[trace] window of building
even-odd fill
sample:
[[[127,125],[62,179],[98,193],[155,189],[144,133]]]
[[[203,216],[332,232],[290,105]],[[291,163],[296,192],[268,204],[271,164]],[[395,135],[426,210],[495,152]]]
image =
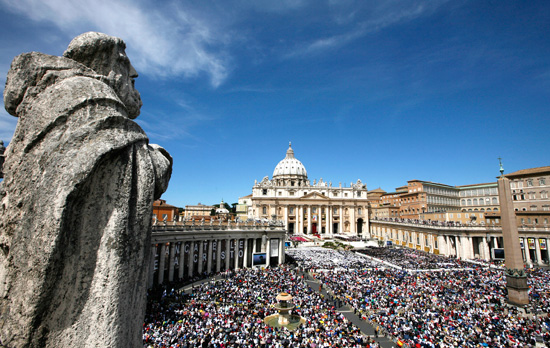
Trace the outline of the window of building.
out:
[[[282,194],[281,190],[280,192],[279,190],[278,195],[281,196]]]
[[[521,220],[521,224],[524,224],[525,223],[525,219],[523,218],[521,218],[520,222]]]
[[[531,179],[529,179],[526,181],[527,187],[529,187],[533,186],[533,180]]]
[[[358,214],[361,215],[362,213],[362,209],[360,206],[358,209]]]
[[[543,205],[542,208],[543,211],[550,211],[550,205]]]
[[[262,214],[265,214],[263,215],[267,214],[267,209],[268,208],[264,207],[262,209]]]
[[[530,208],[531,211],[536,211],[537,210],[537,206],[535,205],[531,205]]]
[[[343,194],[345,195],[343,196],[348,197],[348,193],[347,192]]]
[[[267,189],[262,189],[262,195],[267,195]]]
[[[295,186],[295,181],[291,181],[291,186]]]
[[[294,191],[290,191],[289,194],[290,196],[294,196],[295,192],[294,194]]]
[[[492,204],[494,205],[498,204],[497,198],[495,197],[493,197],[492,200]]]
[[[540,178],[539,180],[539,184],[540,186],[545,185],[545,178]]]
[[[294,207],[290,207],[289,210],[289,212],[292,216],[294,213]]]
[[[315,207],[312,208],[312,213],[316,214],[315,213],[317,212],[317,208]]]
[[[548,192],[546,191],[541,191],[540,194],[542,199],[547,199],[548,197]]]
[[[333,213],[334,215],[338,215],[338,208],[333,208]]]

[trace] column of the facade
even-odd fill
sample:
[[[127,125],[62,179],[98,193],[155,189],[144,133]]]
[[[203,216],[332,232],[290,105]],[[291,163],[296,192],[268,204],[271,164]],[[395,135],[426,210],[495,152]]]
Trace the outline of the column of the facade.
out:
[[[231,268],[230,265],[230,249],[231,239],[226,239],[226,246],[225,263],[225,269],[228,270]]]
[[[328,209],[326,216],[327,214],[327,228],[326,230],[327,234],[332,235],[333,233],[333,229],[332,212],[333,208],[332,205],[330,205],[326,208]]]
[[[221,270],[221,240],[216,240],[216,271],[218,274]]]
[[[168,281],[171,282],[174,280],[175,253],[175,248],[176,244],[177,243],[173,242],[171,244],[170,242],[169,260],[169,264]]]
[[[158,284],[162,284],[164,280],[164,275],[165,259],[166,247],[166,243],[162,243],[159,257],[159,269],[158,280]]]
[[[343,212],[343,208],[341,204],[339,208],[339,221],[338,232],[339,234],[343,234],[343,227],[344,221]]]
[[[289,231],[289,223],[288,208],[289,210],[288,205],[285,205],[283,209],[284,209],[284,222],[286,231]]]
[[[354,235],[356,234],[357,228],[356,216],[355,212],[357,208],[355,205],[352,205],[350,209],[350,233]]]
[[[210,240],[208,242],[207,262],[207,268],[206,272],[209,273],[213,272],[212,271],[212,264],[213,242],[214,241]]]
[[[368,204],[365,208],[365,229],[366,233],[363,234],[367,237],[365,238],[371,238],[370,223],[370,213]]]
[[[244,238],[244,247],[243,264],[243,268],[248,268],[248,244],[249,240],[248,238]],[[285,213],[286,211],[286,206],[285,208]],[[287,230],[288,232],[288,227]],[[286,221],[286,218],[285,219]]]
[[[296,232],[300,234],[303,234],[303,208],[301,205],[297,205],[296,208]]]
[[[311,207],[309,204],[307,207],[307,234],[311,234],[312,232],[312,228],[311,223],[312,225],[311,212]]]
[[[255,253],[256,251],[256,242],[257,238],[253,238],[252,247],[252,253]]]

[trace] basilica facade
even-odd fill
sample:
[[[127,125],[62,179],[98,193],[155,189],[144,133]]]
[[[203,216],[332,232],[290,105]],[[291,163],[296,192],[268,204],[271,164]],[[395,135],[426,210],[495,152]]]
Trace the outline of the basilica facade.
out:
[[[256,181],[251,195],[244,197],[247,204],[247,217],[257,220],[282,220],[289,234],[307,234],[321,236],[343,235],[354,236],[367,236],[369,230],[367,190],[367,186],[359,180],[347,186],[340,184],[333,186],[331,182],[327,182],[322,179],[310,181],[304,166],[295,156],[290,144],[285,157],[278,163],[274,170],[271,181],[266,175],[260,182]]]

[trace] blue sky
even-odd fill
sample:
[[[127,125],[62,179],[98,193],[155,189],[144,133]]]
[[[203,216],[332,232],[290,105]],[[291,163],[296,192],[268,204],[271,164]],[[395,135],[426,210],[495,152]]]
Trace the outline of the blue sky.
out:
[[[498,173],[498,156],[502,157],[506,172],[549,164],[550,134],[550,1],[450,1],[254,0],[186,1],[76,0],[0,0],[0,77],[4,81],[12,58],[21,53],[33,50],[60,56],[72,38],[85,31],[99,31],[125,39],[129,58],[141,76],[135,81],[145,103],[137,120],[152,141],[166,148],[175,159],[171,183],[163,198],[173,205],[216,204],[223,198],[229,204],[250,193],[255,180],[270,176],[291,142],[297,158],[305,165],[310,178],[347,184],[360,178],[371,190],[380,187],[389,192],[413,179],[460,185],[494,181]],[[17,121],[1,107],[0,114],[0,138],[9,143]]]

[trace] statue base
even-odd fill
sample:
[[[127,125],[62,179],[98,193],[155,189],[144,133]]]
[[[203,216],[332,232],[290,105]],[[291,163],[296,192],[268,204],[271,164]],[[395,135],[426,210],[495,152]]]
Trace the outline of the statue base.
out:
[[[508,303],[518,306],[524,306],[529,304],[528,290],[529,288],[527,284],[527,277],[523,275],[513,275],[507,274],[506,277],[508,296]]]

